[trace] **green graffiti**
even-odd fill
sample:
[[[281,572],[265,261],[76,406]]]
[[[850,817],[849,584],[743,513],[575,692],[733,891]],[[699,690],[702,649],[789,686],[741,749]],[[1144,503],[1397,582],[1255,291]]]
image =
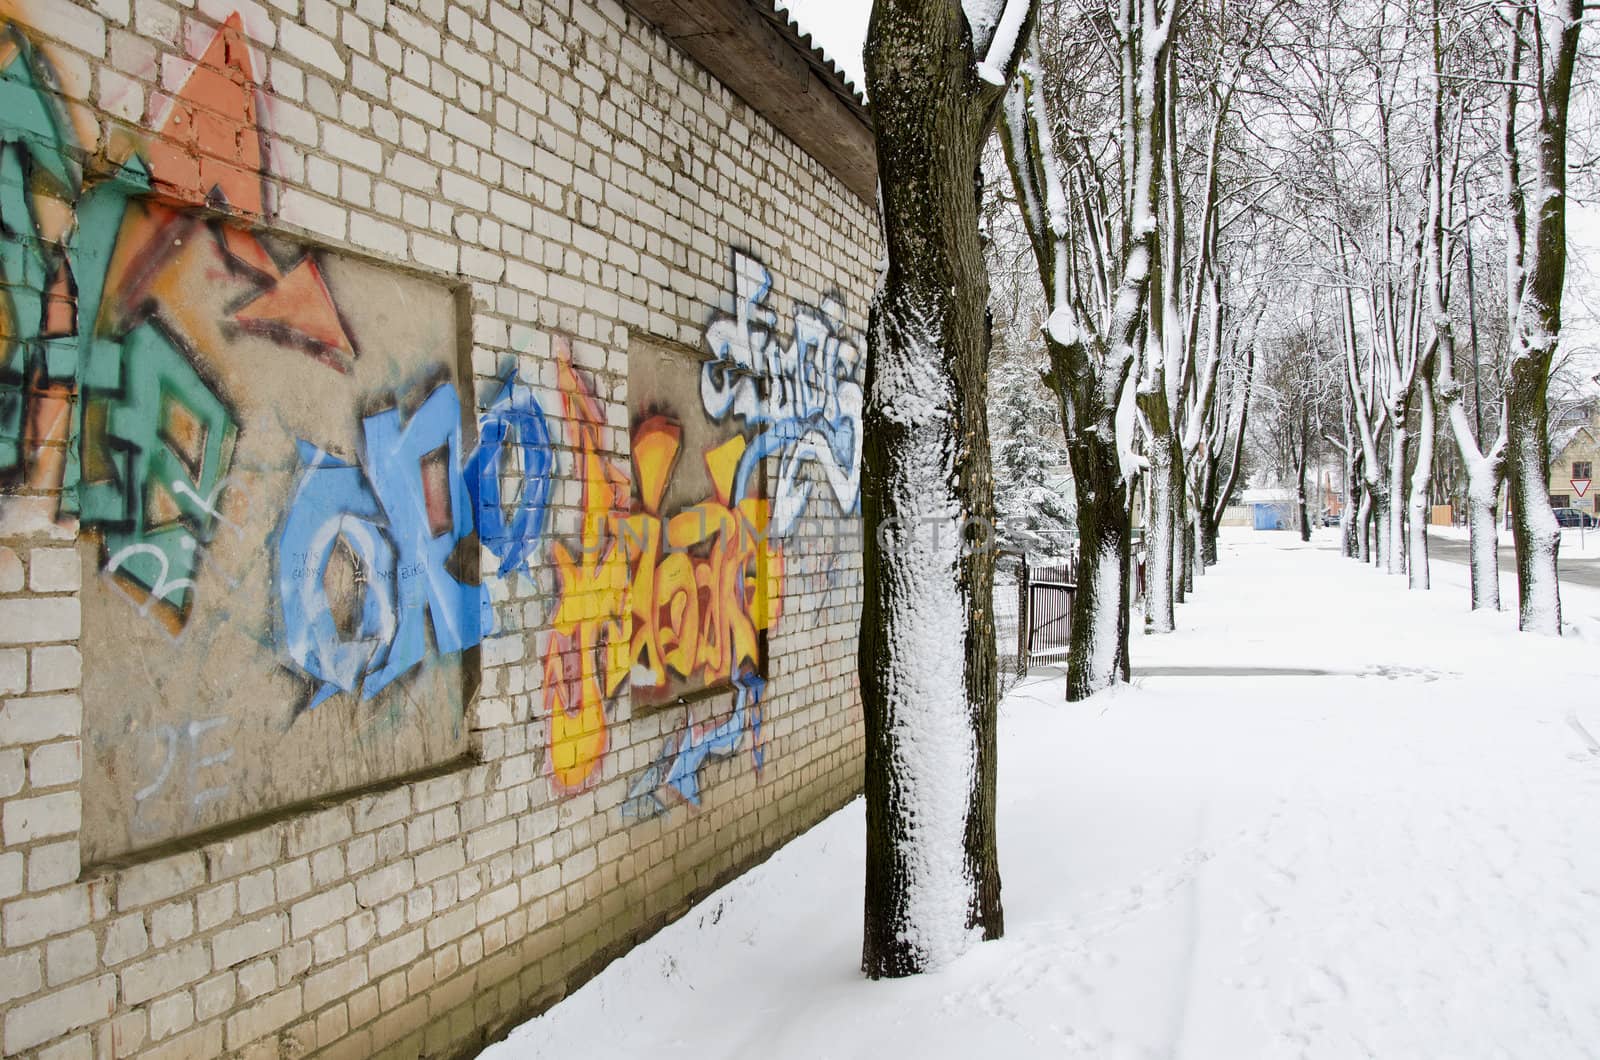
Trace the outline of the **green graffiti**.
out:
[[[122,375],[119,352],[121,343],[102,336],[96,326],[105,292],[105,281],[130,199],[150,190],[149,170],[136,155],[111,177],[92,186],[77,206],[75,227],[67,242],[67,255],[77,282],[78,334],[46,341],[46,357],[52,378],[70,378],[85,375],[85,384],[116,388]],[[65,514],[80,514],[79,494],[84,402],[74,402],[68,456],[63,473],[61,508]],[[99,377],[87,374],[91,365],[99,368]]]
[[[38,50],[15,26],[0,24],[0,106],[0,472],[20,466],[30,386],[35,379],[76,384],[60,498],[61,510],[103,533],[105,570],[139,586],[181,623],[193,601],[193,579],[201,551],[222,521],[215,508],[236,442],[236,426],[226,406],[202,379],[176,338],[154,319],[143,320],[124,336],[107,336],[99,327],[110,267],[130,201],[150,191],[150,168],[137,156],[85,190],[78,146]],[[40,238],[34,198],[52,194],[73,209],[74,223],[60,245]],[[64,270],[73,324],[46,334],[51,289]]]
[[[81,441],[83,473],[78,489],[82,521],[102,529],[107,571],[135,581],[183,617],[192,601],[192,581],[201,547],[211,539],[220,521],[216,509],[223,478],[230,463],[237,431],[229,411],[204,382],[170,335],[156,321],[146,320],[131,331],[120,344],[96,344],[83,372],[82,393],[84,432]]]
[[[45,80],[32,43],[12,25],[0,26],[0,56],[11,56],[0,73],[0,330],[0,469],[15,467],[20,461],[27,384],[35,356],[45,356],[38,340],[44,319],[46,288],[60,262],[60,250],[40,240],[33,202],[36,179],[46,183],[69,204],[77,200],[83,179],[70,124]]]

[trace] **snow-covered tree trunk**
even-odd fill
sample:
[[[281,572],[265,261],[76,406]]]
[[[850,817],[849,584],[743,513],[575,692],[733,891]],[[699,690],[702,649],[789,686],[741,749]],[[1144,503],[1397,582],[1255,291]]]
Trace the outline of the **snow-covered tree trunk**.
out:
[[[1475,476],[1469,468],[1467,490],[1469,539],[1471,605],[1473,609],[1499,610],[1500,604],[1498,553],[1498,515],[1495,503],[1499,492],[1499,476],[1480,470]]]
[[[1540,372],[1537,355],[1529,355],[1520,334],[1517,340],[1525,351],[1514,359],[1506,395],[1508,480],[1519,583],[1519,629],[1559,636],[1561,627],[1558,570],[1560,529],[1549,503],[1547,472],[1548,464],[1548,433],[1546,399],[1547,374]]]
[[[886,268],[871,314],[864,433],[863,514],[868,527],[859,664],[866,734],[867,845],[862,971],[872,978],[910,975],[949,962],[978,938],[997,938],[1004,930],[994,829],[996,658],[992,609],[993,552],[965,547],[962,530],[969,520],[992,526],[993,496],[987,429],[988,283],[978,225],[979,157],[1033,14],[1033,3],[933,0],[876,0],[865,51],[867,82],[876,130]]]
[[[1170,431],[1154,428],[1147,439],[1149,498],[1146,526],[1145,630],[1148,634],[1172,633],[1175,627],[1173,572],[1176,496],[1173,436]],[[1157,412],[1165,416],[1165,402]]]
[[[1309,453],[1309,437],[1308,414],[1302,407],[1299,434],[1299,442],[1296,452],[1296,494],[1300,535],[1303,542],[1309,542],[1311,538],[1311,522],[1306,481],[1307,465]]]
[[[1375,497],[1372,490],[1364,485],[1360,491],[1356,520],[1357,540],[1357,558],[1362,564],[1376,563],[1375,549],[1373,544],[1374,534]]]
[[[1523,275],[1511,278],[1515,317],[1505,401],[1508,481],[1518,568],[1519,628],[1559,636],[1561,623],[1558,571],[1559,528],[1549,504],[1547,481],[1549,451],[1547,394],[1550,369],[1560,334],[1562,298],[1566,267],[1566,155],[1569,103],[1584,7],[1583,0],[1531,0],[1519,6],[1511,27],[1512,49],[1522,48],[1520,30],[1526,17],[1534,44],[1532,74],[1539,82],[1534,175],[1526,199],[1527,230],[1519,258]],[[1514,127],[1516,82],[1507,86],[1507,183],[1516,199],[1521,195],[1516,177],[1520,150]],[[1521,213],[1522,203],[1513,201],[1513,213]]]
[[[1405,415],[1403,409],[1398,415],[1391,413],[1388,441],[1390,445],[1387,488],[1380,500],[1384,526],[1383,558],[1384,566],[1389,574],[1405,574],[1404,525],[1405,470],[1407,457],[1408,431],[1405,425]]]
[[[1419,389],[1419,424],[1416,436],[1416,456],[1411,476],[1407,520],[1407,562],[1408,584],[1410,589],[1429,589],[1430,583],[1427,538],[1427,527],[1430,513],[1431,485],[1435,423],[1431,366],[1425,363],[1420,371],[1416,385]]]
[[[1178,577],[1176,587],[1176,599],[1179,604],[1185,602],[1188,595],[1194,591],[1195,568],[1194,525],[1185,473],[1180,470],[1177,477],[1179,493],[1177,517],[1177,532],[1175,536],[1176,562],[1178,566]],[[1185,457],[1180,448],[1177,453],[1180,460]]]

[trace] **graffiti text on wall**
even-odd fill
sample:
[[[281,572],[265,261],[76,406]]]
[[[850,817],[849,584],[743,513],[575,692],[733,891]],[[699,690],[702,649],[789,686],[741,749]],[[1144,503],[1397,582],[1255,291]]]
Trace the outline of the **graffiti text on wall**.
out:
[[[735,315],[714,319],[704,337],[710,354],[702,369],[701,392],[705,412],[716,421],[733,415],[755,433],[738,466],[734,492],[743,497],[761,459],[777,453],[780,467],[773,493],[774,533],[787,536],[804,512],[812,488],[800,473],[809,462],[819,467],[844,512],[855,512],[859,500],[863,401],[860,354],[840,333],[843,311],[838,303],[827,299],[819,309],[796,304],[790,341],[784,346],[777,329],[777,313],[765,305],[773,281],[763,264],[737,251],[734,256]]]
[[[434,647],[443,655],[473,647],[494,627],[493,610],[485,585],[464,582],[450,569],[473,534],[501,560],[500,574],[526,566],[539,544],[549,492],[553,455],[544,416],[530,389],[507,377],[499,398],[483,418],[480,443],[466,461],[461,460],[460,401],[452,384],[439,383],[407,419],[394,406],[363,418],[366,466],[352,466],[304,440],[299,444],[303,469],[278,538],[278,593],[285,654],[319,685],[305,709],[312,709],[337,692],[359,691],[365,701],[424,660],[430,627]],[[340,630],[327,587],[329,565],[341,547],[360,572],[361,602],[348,610],[359,615],[351,630]],[[501,496],[501,480],[516,453],[517,490],[509,520]]]

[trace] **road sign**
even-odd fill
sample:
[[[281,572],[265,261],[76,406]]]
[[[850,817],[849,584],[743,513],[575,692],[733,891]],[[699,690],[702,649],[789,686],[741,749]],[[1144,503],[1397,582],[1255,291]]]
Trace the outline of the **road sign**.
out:
[[[1591,483],[1591,479],[1587,478],[1571,478],[1570,484],[1577,497],[1582,498],[1588,489]]]

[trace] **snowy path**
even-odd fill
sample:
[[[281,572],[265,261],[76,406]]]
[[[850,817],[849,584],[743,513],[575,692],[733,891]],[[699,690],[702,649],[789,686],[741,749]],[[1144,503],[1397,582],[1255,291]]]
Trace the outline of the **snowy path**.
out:
[[[1008,938],[979,946],[947,971],[909,981],[870,983],[858,978],[863,815],[857,802],[721,892],[486,1055],[496,1060],[562,1055],[680,1057],[1185,1057],[1578,1058],[1600,1053],[1600,706],[1600,647],[1585,626],[1559,642],[1517,636],[1509,614],[1471,616],[1448,574],[1429,595],[1333,555],[1329,535],[1303,549],[1286,534],[1227,537],[1223,564],[1204,577],[1174,636],[1135,639],[1136,686],[1077,705],[1063,704],[1061,677],[1038,671],[1006,702],[1002,716],[1000,835]],[[1572,609],[1600,615],[1593,600]]]

